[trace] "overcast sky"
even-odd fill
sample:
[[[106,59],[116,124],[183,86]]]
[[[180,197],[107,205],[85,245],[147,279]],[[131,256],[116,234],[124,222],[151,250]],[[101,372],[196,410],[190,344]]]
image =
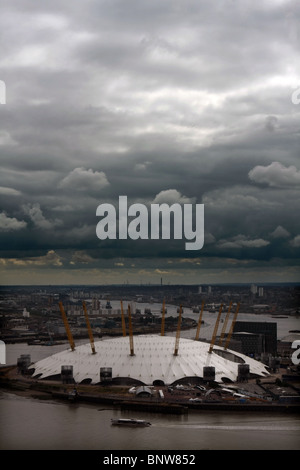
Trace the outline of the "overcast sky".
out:
[[[300,228],[299,224],[300,200],[300,5],[298,0],[109,0],[64,1],[2,0],[0,16],[0,79],[6,86],[6,104],[0,104],[0,147],[1,163],[0,186],[0,279],[2,284],[38,284],[143,282],[191,283],[299,281]],[[96,237],[96,206],[105,202],[117,204],[118,195],[127,195],[129,203],[177,202],[205,204],[205,242],[202,251],[185,251],[183,242],[143,240],[101,241]]]

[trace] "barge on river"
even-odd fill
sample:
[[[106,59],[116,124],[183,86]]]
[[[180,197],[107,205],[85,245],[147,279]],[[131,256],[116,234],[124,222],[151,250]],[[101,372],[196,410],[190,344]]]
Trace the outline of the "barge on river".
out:
[[[139,419],[135,419],[129,418],[131,419],[111,419],[111,424],[114,425],[122,426],[139,427],[146,427],[151,426],[151,423],[147,421]]]

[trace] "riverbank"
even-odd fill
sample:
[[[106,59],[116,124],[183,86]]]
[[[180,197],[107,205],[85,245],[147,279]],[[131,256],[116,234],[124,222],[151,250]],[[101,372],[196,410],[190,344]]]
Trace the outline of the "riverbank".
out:
[[[70,403],[88,403],[103,404],[122,409],[159,413],[180,414],[196,411],[214,410],[235,412],[236,411],[258,411],[269,412],[300,413],[300,396],[289,397],[292,400],[283,402],[272,400],[242,398],[227,396],[223,398],[218,390],[211,389],[212,393],[208,396],[202,394],[202,398],[191,398],[201,395],[193,389],[189,391],[181,390],[169,391],[169,387],[165,387],[162,399],[158,392],[164,387],[152,387],[152,394],[148,397],[139,397],[129,392],[129,386],[111,385],[69,384],[64,384],[60,381],[44,380],[37,380],[28,375],[19,374],[16,366],[0,368],[0,389],[25,397],[43,400],[58,400]]]

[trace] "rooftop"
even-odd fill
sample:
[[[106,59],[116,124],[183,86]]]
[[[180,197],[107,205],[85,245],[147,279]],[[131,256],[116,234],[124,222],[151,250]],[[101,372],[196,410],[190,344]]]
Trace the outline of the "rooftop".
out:
[[[180,339],[178,356],[174,355],[175,338],[170,336],[148,335],[133,336],[134,355],[130,354],[129,336],[103,340],[95,342],[96,353],[92,354],[91,348],[89,343],[76,347],[74,351],[70,349],[55,354],[35,363],[30,367],[34,369],[33,377],[42,379],[61,374],[61,367],[67,365],[73,365],[73,379],[78,383],[88,380],[92,383],[100,383],[100,368],[112,368],[112,379],[128,378],[138,381],[142,384],[149,385],[158,380],[166,384],[171,384],[181,379],[192,377],[203,377],[204,367],[215,367],[215,381],[220,382],[224,380],[237,381],[239,363],[249,363],[250,373],[263,377],[269,375],[265,365],[236,351],[227,350],[232,354],[223,357],[214,351],[224,351],[223,347],[215,346],[213,351],[209,353],[209,343],[182,338]]]

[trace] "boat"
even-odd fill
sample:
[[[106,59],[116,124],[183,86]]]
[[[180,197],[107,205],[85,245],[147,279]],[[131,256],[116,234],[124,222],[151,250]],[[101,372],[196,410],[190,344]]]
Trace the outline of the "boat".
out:
[[[69,401],[74,402],[76,401],[78,397],[78,393],[76,389],[74,388],[73,390],[68,393],[68,399]]]
[[[111,419],[111,424],[114,425],[124,426],[139,427],[146,427],[151,426],[151,423],[147,421],[139,419],[134,419],[131,418],[127,419]]]

